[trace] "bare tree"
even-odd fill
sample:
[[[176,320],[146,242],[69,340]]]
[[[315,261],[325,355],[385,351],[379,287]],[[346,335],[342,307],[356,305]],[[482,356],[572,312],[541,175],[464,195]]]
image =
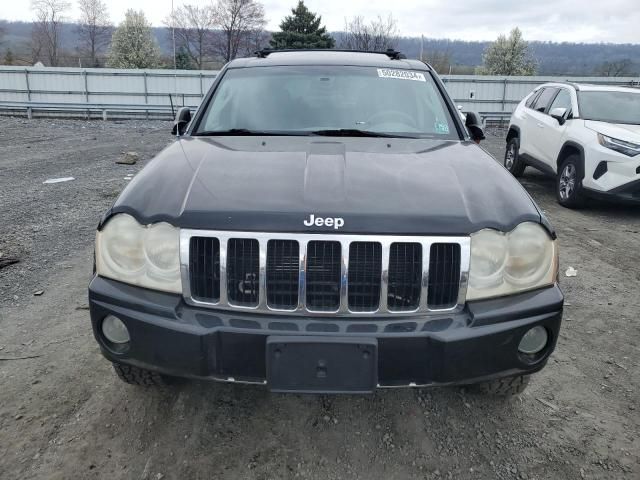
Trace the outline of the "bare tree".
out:
[[[262,29],[257,29],[259,30],[248,31],[243,42],[241,46],[241,54],[246,55],[250,55],[265,48],[269,46],[269,42],[272,37],[270,33]]]
[[[64,12],[71,6],[66,0],[31,0],[31,7],[34,12],[36,17],[33,25],[32,40],[33,44],[32,49],[33,54],[37,52],[38,56],[44,53],[48,62],[52,66],[58,66],[59,58],[61,27],[64,20]]]
[[[229,61],[236,57],[243,47],[246,48],[249,39],[257,32],[263,30],[266,23],[263,5],[255,0],[218,0],[214,10],[215,20],[216,26],[220,31],[216,37],[214,44],[215,51],[219,55],[226,61]]]
[[[423,56],[422,61],[429,63],[439,74],[448,74],[451,67],[451,55],[448,50],[440,51],[435,50],[431,52],[425,52]]]
[[[396,21],[391,14],[385,20],[380,16],[368,23],[363,16],[358,16],[354,17],[350,20],[345,19],[345,32],[340,43],[341,48],[352,50],[375,51],[382,51],[396,47],[399,37],[399,32]]]
[[[90,64],[93,68],[99,66],[98,56],[105,51],[110,42],[112,33],[112,26],[109,16],[107,6],[102,0],[79,0],[78,5],[81,13],[77,29],[80,39],[80,48],[81,52],[90,58]]]
[[[177,50],[186,53],[189,58],[199,69],[203,69],[203,64],[207,55],[213,34],[212,30],[215,26],[215,20],[213,7],[209,6],[200,7],[193,5],[185,5],[182,7],[178,7],[164,22],[169,29],[169,34],[172,38],[174,29]]]
[[[617,77],[622,76],[631,75],[631,71],[632,63],[630,59],[626,58],[617,61],[605,62],[596,69],[596,73],[602,76],[611,77]]]

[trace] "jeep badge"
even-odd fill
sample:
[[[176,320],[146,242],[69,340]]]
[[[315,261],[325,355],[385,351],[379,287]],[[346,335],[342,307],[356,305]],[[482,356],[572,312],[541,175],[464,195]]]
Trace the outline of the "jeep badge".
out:
[[[308,227],[315,226],[321,227],[323,226],[332,227],[336,230],[344,226],[344,219],[340,217],[333,218],[331,217],[321,218],[323,217],[316,217],[311,213],[309,218],[303,221],[304,225]]]

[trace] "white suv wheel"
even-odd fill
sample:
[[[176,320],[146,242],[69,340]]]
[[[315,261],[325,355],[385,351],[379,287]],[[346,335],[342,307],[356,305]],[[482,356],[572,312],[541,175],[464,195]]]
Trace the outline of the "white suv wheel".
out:
[[[576,183],[577,177],[577,172],[575,166],[570,163],[566,165],[561,174],[560,180],[559,193],[562,200],[567,200],[571,197],[575,190]]]

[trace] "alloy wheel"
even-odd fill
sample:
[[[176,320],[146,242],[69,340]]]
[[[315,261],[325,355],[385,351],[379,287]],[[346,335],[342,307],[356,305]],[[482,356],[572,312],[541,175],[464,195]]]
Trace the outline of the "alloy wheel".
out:
[[[508,148],[505,157],[505,167],[510,170],[513,166],[515,161],[515,144],[511,143]]]
[[[562,200],[568,200],[573,194],[575,190],[576,186],[577,173],[575,165],[570,163],[566,165],[561,174],[559,182],[559,193]]]

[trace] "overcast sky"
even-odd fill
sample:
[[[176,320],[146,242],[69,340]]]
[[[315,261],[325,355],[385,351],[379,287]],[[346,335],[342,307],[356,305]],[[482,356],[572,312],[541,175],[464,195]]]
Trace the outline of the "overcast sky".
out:
[[[364,0],[306,0],[307,7],[322,15],[327,28],[332,31],[343,29],[345,17],[363,15],[368,18],[393,14],[403,35],[470,40],[491,40],[501,33],[506,33],[515,26],[519,26],[527,40],[590,42],[640,43],[640,0]],[[161,25],[163,20],[171,12],[171,0],[107,0],[111,16],[116,23],[122,20],[127,8],[142,9],[154,25]],[[0,0],[0,19],[29,21],[33,18],[29,0]],[[283,17],[298,0],[264,0],[269,30],[276,30]],[[185,3],[205,5],[209,0],[173,0],[176,7]],[[67,15],[72,19],[78,16],[76,2],[71,0],[72,7]]]

